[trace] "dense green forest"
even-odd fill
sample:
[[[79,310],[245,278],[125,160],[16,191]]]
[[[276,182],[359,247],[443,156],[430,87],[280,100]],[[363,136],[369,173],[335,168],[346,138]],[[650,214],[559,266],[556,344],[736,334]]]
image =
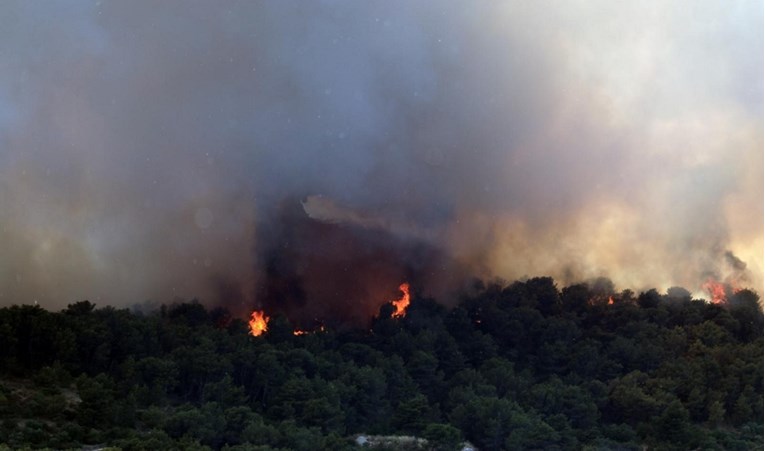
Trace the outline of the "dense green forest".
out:
[[[694,299],[681,287],[662,295],[654,289],[637,295],[628,290],[615,294],[609,281],[558,288],[552,279],[543,277],[510,284],[477,282],[452,308],[414,294],[404,317],[393,317],[393,305],[385,304],[367,329],[337,328],[296,336],[287,318],[275,314],[263,336],[250,336],[245,319],[233,318],[224,308],[209,309],[197,302],[176,303],[149,314],[78,302],[57,313],[28,305],[0,308],[0,448],[65,449],[97,444],[129,450],[186,449],[272,450],[354,449],[356,434],[410,435],[428,439],[423,449],[455,449],[465,439],[482,450],[501,449],[761,449],[763,438],[763,316],[757,294],[745,289],[731,296],[724,306]]]

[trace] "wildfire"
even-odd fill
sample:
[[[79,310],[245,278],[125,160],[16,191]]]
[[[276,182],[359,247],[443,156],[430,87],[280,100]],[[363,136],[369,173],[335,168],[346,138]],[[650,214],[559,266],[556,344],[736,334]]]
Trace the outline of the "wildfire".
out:
[[[322,325],[317,329],[312,331],[297,329],[293,331],[293,335],[298,336],[303,335],[320,332],[324,332],[326,328]]]
[[[268,318],[263,311],[256,310],[252,312],[250,322],[249,320],[250,334],[254,336],[258,336],[264,333],[267,329],[267,324],[269,320],[269,316]]]
[[[719,304],[727,302],[727,297],[726,288],[725,284],[719,282],[710,277],[707,281],[702,284],[702,288],[710,294],[711,298],[711,302],[715,304]]]
[[[603,294],[596,294],[588,300],[588,305],[592,306],[613,305],[614,303],[612,295],[607,297]]]
[[[401,317],[405,316],[405,311],[408,306],[410,302],[409,284],[405,282],[399,286],[399,290],[403,293],[401,298],[392,302],[396,309],[395,313],[392,315],[395,317]]]

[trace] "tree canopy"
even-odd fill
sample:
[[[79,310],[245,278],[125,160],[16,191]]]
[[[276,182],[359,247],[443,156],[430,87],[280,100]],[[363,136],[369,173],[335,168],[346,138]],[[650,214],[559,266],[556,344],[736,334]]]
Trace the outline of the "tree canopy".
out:
[[[219,308],[210,310],[196,301],[165,306],[151,314],[76,302],[60,312],[49,312],[35,305],[0,308],[0,442],[12,448],[70,448],[99,444],[127,449],[298,449],[354,449],[356,434],[409,435],[427,440],[412,442],[424,449],[456,449],[464,439],[483,449],[752,449],[762,445],[763,427],[763,317],[758,295],[746,289],[736,293],[725,306],[692,299],[688,291],[674,286],[665,296],[656,291],[615,293],[609,280],[558,288],[552,279],[543,277],[505,285],[497,283],[479,284],[450,308],[414,294],[404,317],[394,317],[391,305],[385,305],[367,328],[317,331],[295,336],[288,319],[275,314],[263,336],[249,336],[246,322]]]

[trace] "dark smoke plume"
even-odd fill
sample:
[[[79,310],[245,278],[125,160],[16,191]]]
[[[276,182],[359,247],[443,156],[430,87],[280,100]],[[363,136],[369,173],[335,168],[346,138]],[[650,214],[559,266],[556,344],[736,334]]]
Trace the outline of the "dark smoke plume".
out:
[[[331,221],[327,215],[324,221],[313,218],[293,199],[282,204],[277,220],[270,224],[273,229],[265,233],[265,247],[259,253],[259,275],[255,297],[266,312],[282,312],[302,327],[318,322],[329,325],[333,322],[363,324],[376,314],[382,303],[399,297],[397,287],[405,280],[424,293],[440,296],[453,292],[467,279],[467,271],[454,262],[438,248],[418,238],[395,235],[384,229],[371,227],[368,223],[340,222],[339,217]]]

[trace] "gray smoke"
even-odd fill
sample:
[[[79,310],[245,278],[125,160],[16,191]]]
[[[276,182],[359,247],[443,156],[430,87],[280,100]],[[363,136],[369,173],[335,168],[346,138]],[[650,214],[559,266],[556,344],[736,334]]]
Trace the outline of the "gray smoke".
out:
[[[706,274],[746,263],[755,289],[762,293],[763,247],[763,31],[761,2],[571,2],[555,6],[526,2],[273,2],[129,1],[18,2],[0,3],[0,304],[38,302],[52,309],[80,299],[118,305],[180,297],[242,305],[256,303],[266,270],[263,257],[285,233],[278,219],[284,200],[327,199],[305,210],[324,222],[369,229],[396,242],[414,240],[476,276],[513,278],[548,274],[565,283],[606,275],[620,288],[683,286],[697,293]],[[732,265],[726,262],[726,249],[738,255]]]

